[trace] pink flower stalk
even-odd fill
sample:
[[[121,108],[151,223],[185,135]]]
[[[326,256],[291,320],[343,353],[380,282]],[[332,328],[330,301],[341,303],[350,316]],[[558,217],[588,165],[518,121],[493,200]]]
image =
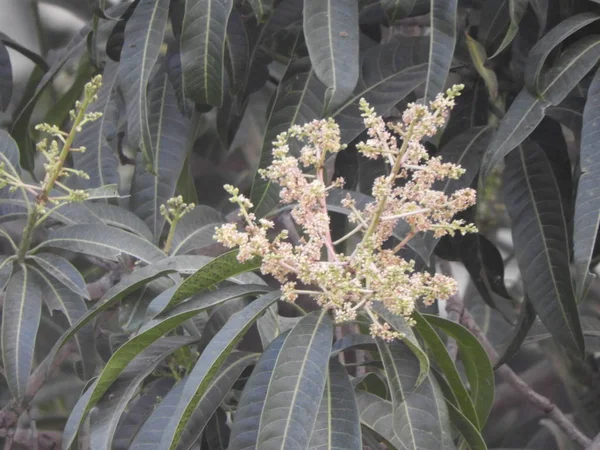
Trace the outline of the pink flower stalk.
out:
[[[301,126],[294,126],[287,132],[280,134],[274,144],[272,165],[261,171],[261,176],[281,186],[280,198],[283,203],[293,204],[291,215],[301,231],[301,239],[297,245],[290,244],[286,230],[270,240],[266,232],[274,226],[271,221],[257,218],[251,213],[252,203],[233,186],[225,185],[233,203],[237,203],[245,223],[244,231],[231,223],[217,229],[215,239],[228,248],[239,247],[238,260],[242,262],[257,256],[262,258],[261,273],[272,275],[282,283],[282,299],[294,302],[299,294],[309,294],[324,308],[331,310],[337,322],[353,321],[363,311],[371,319],[371,335],[388,340],[403,337],[386,323],[382,323],[371,307],[373,301],[379,301],[392,313],[403,316],[412,324],[411,315],[418,300],[428,304],[438,299],[446,299],[457,291],[456,281],[443,275],[415,272],[414,261],[407,261],[397,255],[416,233],[430,231],[437,237],[457,231],[464,233],[476,231],[475,226],[454,219],[454,215],[476,203],[475,190],[462,189],[449,195],[433,189],[434,182],[448,178],[455,179],[465,173],[462,168],[454,164],[442,162],[440,158],[430,158],[421,142],[423,138],[434,135],[444,124],[463,85],[447,90],[446,95],[438,95],[429,106],[412,103],[404,113],[400,123],[388,124],[362,98],[360,106],[368,134],[367,141],[358,145],[358,150],[370,159],[384,158],[392,165],[389,175],[376,178],[372,189],[374,201],[359,211],[350,195],[341,203],[352,211],[348,220],[356,227],[335,245],[356,234],[363,236],[350,254],[337,253],[332,242],[326,200],[329,190],[343,187],[343,179],[338,179],[327,185],[324,179],[324,167],[327,157],[342,150],[339,127],[332,119],[316,120]],[[405,220],[411,227],[411,231],[392,251],[382,246],[390,239],[399,220]],[[291,155],[288,143],[291,137],[305,143],[298,157]],[[297,282],[314,287],[307,290],[296,289]],[[396,186],[399,178],[407,179],[403,186]],[[396,135],[402,139],[400,147]]]

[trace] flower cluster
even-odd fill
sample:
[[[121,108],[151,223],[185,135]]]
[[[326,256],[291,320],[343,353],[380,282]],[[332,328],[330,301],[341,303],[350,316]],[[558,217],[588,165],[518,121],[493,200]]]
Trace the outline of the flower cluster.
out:
[[[339,241],[332,242],[327,205],[328,191],[344,186],[342,178],[325,183],[324,167],[327,157],[342,150],[339,126],[332,120],[316,120],[303,126],[294,126],[287,132],[281,134],[274,143],[273,163],[260,174],[280,186],[280,199],[284,203],[293,205],[291,215],[301,231],[301,238],[297,244],[290,243],[286,230],[272,237],[273,222],[265,219],[258,220],[252,212],[253,204],[233,186],[225,186],[231,201],[239,206],[245,225],[242,231],[234,224],[227,224],[216,230],[215,239],[226,247],[239,247],[238,260],[243,261],[258,256],[262,258],[261,272],[275,276],[282,284],[282,298],[292,302],[301,294],[309,294],[324,308],[331,309],[337,322],[354,321],[359,312],[365,312],[371,320],[371,334],[389,340],[402,336],[380,320],[371,307],[374,301],[380,302],[391,312],[406,317],[409,322],[417,299],[429,304],[437,299],[446,299],[456,291],[456,282],[449,277],[415,271],[415,264],[398,256],[398,252],[419,232],[431,232],[437,237],[456,231],[464,233],[475,231],[475,226],[454,219],[454,215],[475,203],[475,190],[462,189],[449,195],[433,188],[436,181],[459,178],[465,172],[459,166],[430,157],[421,143],[423,138],[434,135],[444,124],[463,86],[455,86],[428,105],[410,103],[400,123],[386,124],[364,100],[359,103],[368,132],[368,140],[358,146],[358,150],[369,158],[383,158],[391,164],[390,174],[375,179],[372,191],[374,200],[359,211],[350,193],[342,203],[350,210],[349,221],[356,227]],[[393,232],[401,219],[410,224],[410,232],[393,248],[384,247],[393,237]],[[362,237],[350,254],[337,253],[334,246],[359,232]],[[292,137],[304,144],[298,157],[291,154],[289,142]]]

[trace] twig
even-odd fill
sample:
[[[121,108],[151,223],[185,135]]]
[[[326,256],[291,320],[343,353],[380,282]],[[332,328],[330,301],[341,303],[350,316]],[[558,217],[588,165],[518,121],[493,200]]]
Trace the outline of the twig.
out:
[[[529,402],[541,410],[559,427],[566,433],[569,438],[584,448],[587,448],[593,442],[579,430],[575,424],[569,420],[563,412],[549,399],[536,392],[526,383],[508,366],[505,364],[496,369],[496,373],[504,379],[523,395]],[[499,358],[499,356],[485,335],[479,327],[467,309],[464,309],[461,320],[461,323],[473,333],[482,344],[491,360],[494,364]]]

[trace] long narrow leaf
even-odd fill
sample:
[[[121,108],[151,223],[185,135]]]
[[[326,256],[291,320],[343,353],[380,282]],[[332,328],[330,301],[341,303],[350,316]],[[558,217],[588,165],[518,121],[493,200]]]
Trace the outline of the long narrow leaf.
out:
[[[37,333],[41,317],[42,295],[40,287],[25,264],[20,264],[20,270],[13,274],[8,283],[3,304],[2,315],[2,352],[3,366],[8,386],[14,397],[20,401],[25,396],[27,384],[32,367]]]
[[[84,278],[79,272],[67,259],[60,256],[48,253],[39,253],[31,258],[35,262],[48,273],[73,292],[78,295],[89,300],[90,298]]]
[[[0,111],[5,111],[10,103],[12,96],[13,87],[12,66],[9,54],[4,44],[0,40]]]
[[[358,389],[355,394],[360,412],[360,419],[362,424],[368,428],[374,431],[397,449],[403,450],[408,448],[396,435],[393,428],[393,408],[392,403],[374,394],[366,392]]]

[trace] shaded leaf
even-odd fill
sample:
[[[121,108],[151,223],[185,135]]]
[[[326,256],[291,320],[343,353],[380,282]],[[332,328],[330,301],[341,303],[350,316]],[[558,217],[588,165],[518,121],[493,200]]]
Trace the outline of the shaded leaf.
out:
[[[447,401],[447,406],[450,418],[453,424],[465,440],[466,443],[471,450],[487,450],[487,446],[481,433],[475,425],[458,409],[451,403]]]
[[[9,388],[13,396],[20,401],[24,398],[30,373],[32,368],[37,333],[41,317],[42,291],[26,265],[20,264],[20,270],[13,274],[7,284],[2,311],[2,354],[4,374]]]
[[[72,327],[88,310],[85,300],[61,283],[52,278],[46,273],[33,266],[29,266],[29,268],[35,276],[38,283],[41,289],[42,295],[47,307],[52,314],[55,310],[61,312]],[[82,327],[76,335],[76,340],[83,363],[85,376],[87,380],[93,375],[96,363],[95,333],[93,325],[89,324]]]
[[[191,372],[185,384],[180,401],[168,425],[164,430],[160,448],[176,449],[188,422],[200,400],[204,396],[221,366],[233,349],[250,327],[267,308],[281,296],[279,291],[264,295],[253,302],[243,310],[233,316],[212,340],[201,355]]]
[[[208,447],[208,450],[227,450],[229,445],[230,430],[227,424],[227,416],[223,409],[218,408],[211,418],[206,428],[205,435],[206,443]]]
[[[285,340],[287,334],[281,334],[273,340],[263,352],[255,367],[242,392],[234,419],[230,439],[229,450],[250,450],[256,448],[261,415],[263,408],[268,388],[278,356]]]
[[[259,22],[263,22],[269,17],[272,12],[273,8],[273,0],[249,0],[249,2],[252,7],[254,14]]]
[[[549,105],[558,105],[590,70],[594,67],[600,55],[600,38],[596,36],[588,36],[568,47],[562,54],[557,62],[544,76],[540,83],[541,89],[539,98],[534,96],[525,89],[520,92],[511,105],[508,111],[502,120],[484,156],[481,169],[482,177],[487,177],[497,163],[501,161],[505,156],[520,144],[530,135],[543,118],[545,110]]]
[[[517,259],[523,279],[525,290],[541,320],[552,333],[556,341],[576,352],[582,353],[584,345],[578,311],[570,273],[567,228],[565,221],[563,207],[559,199],[558,183],[549,161],[542,149],[535,142],[526,142],[507,158],[504,176],[505,203],[512,222],[512,231]]]
[[[257,354],[234,351],[229,355],[208,387],[188,421],[177,448],[179,450],[188,450],[197,440],[222,401],[244,370],[250,365],[255,363],[258,358]],[[185,383],[192,382],[191,376]]]
[[[474,405],[479,419],[478,423],[483,426],[486,422],[494,400],[494,373],[487,353],[475,336],[462,326],[449,320],[436,316],[424,313],[423,317],[429,322],[443,331],[448,335],[456,340],[459,348],[459,352],[469,383]]]
[[[226,34],[228,19],[233,6],[233,0],[186,0],[180,43],[182,66],[183,87],[186,97],[193,99],[197,103],[215,106],[221,106],[223,102],[224,90],[226,76],[224,60],[225,56]]]
[[[500,54],[512,41],[518,32],[520,22],[526,11],[530,0],[508,0],[508,9],[510,20],[509,27],[503,40],[498,48],[491,58],[493,58]]]
[[[447,408],[442,394],[439,387],[430,374],[417,388],[413,390],[419,375],[419,364],[413,353],[406,345],[396,342],[387,343],[377,338],[377,343],[389,384],[392,401],[393,413],[392,427],[395,434],[405,447],[411,449],[450,449],[454,448],[450,435],[451,431]]]
[[[153,170],[157,169],[152,164],[154,160],[152,141],[152,131],[150,127],[146,92],[153,67],[158,59],[168,20],[168,14],[169,0],[140,0],[128,21],[125,28],[125,36],[120,60],[119,71],[120,82],[127,107],[128,140],[134,148],[141,148],[144,158],[144,162]]]
[[[360,419],[362,424],[374,431],[397,449],[406,449],[407,447],[399,439],[396,435],[393,428],[393,407],[391,402],[375,395],[361,390],[357,390],[355,395],[360,413]]]
[[[482,5],[481,10],[481,15],[478,30],[478,37],[480,41],[486,49],[490,50],[491,45],[499,39],[506,28],[510,21],[509,10],[509,0],[485,0]]]
[[[135,234],[146,239],[146,240],[151,241],[153,236],[148,226],[140,218],[130,211],[121,207],[107,203],[90,203],[85,205],[88,209],[104,223],[110,226],[116,227]]]
[[[424,97],[427,102],[433,100],[438,93],[443,93],[444,89],[451,65],[457,38],[456,31],[457,0],[431,0],[430,43],[429,58]]]
[[[174,233],[171,254],[183,254],[215,244],[214,235],[215,227],[228,222],[223,214],[216,210],[206,205],[197,205],[193,210],[185,215],[179,222]]]
[[[393,25],[397,21],[404,18],[424,13],[429,6],[427,1],[417,0],[381,0],[381,7],[384,9],[389,25]]]
[[[0,32],[0,44],[2,44],[6,47],[10,48],[18,52],[29,59],[39,67],[43,72],[47,72],[50,69],[44,58],[27,48],[23,46],[5,34]]]
[[[329,371],[314,428],[308,447],[310,449],[317,449],[362,450],[362,444],[359,412],[352,385],[344,367],[337,359],[333,358],[329,360]]]
[[[569,17],[554,27],[533,46],[527,57],[527,61],[524,74],[525,84],[531,93],[544,96],[545,94],[540,84],[540,77],[546,61],[551,52],[558,46],[564,43],[565,39],[575,33],[582,28],[592,23],[600,18],[599,14],[590,12],[586,12]]]
[[[37,247],[33,251],[46,247],[59,248],[85,254],[116,261],[122,253],[130,255],[147,263],[159,260],[165,257],[162,251],[146,240],[135,235],[119,229],[105,225],[93,224],[83,224],[64,227],[51,231],[46,240]]]
[[[13,270],[13,258],[9,256],[4,256],[0,255],[0,293],[2,293],[12,274]]]
[[[590,265],[600,224],[600,159],[599,155],[600,147],[597,134],[600,123],[600,69],[595,75],[590,86],[583,114],[582,139],[580,149],[580,168],[581,172],[578,183],[574,219],[574,232],[573,236],[574,250],[573,259],[577,273],[576,284],[577,300],[582,301],[594,276],[590,272]]]
[[[13,138],[4,130],[0,130],[0,163],[4,165],[4,169],[8,175],[20,179],[21,169],[19,161],[19,149]],[[10,199],[18,200],[22,206],[18,207],[8,204],[0,205],[0,214],[3,215],[13,213],[24,208],[29,209],[29,196],[23,186],[18,187],[15,192],[11,192],[9,185],[0,189],[0,200],[4,199],[6,200]]]
[[[45,271],[74,293],[84,298],[89,300],[90,298],[85,281],[80,273],[67,259],[60,256],[49,253],[38,253],[30,258],[34,261]]]
[[[152,164],[156,174],[151,173],[141,164],[136,165],[131,187],[130,207],[132,211],[145,221],[154,236],[154,242],[158,243],[161,237],[166,218],[160,213],[160,206],[166,204],[168,200],[174,196],[177,182],[185,161],[187,152],[186,139],[189,132],[189,122],[180,112],[173,88],[170,83],[166,72],[160,72],[152,80],[148,89],[148,121],[150,129]]]
[[[444,343],[430,324],[425,320],[421,314],[415,314],[416,328],[432,354],[439,367],[442,371],[450,388],[457,405],[465,416],[475,423],[480,425],[480,421],[472,399],[463,382],[455,364],[448,352]]]
[[[10,103],[12,95],[13,85],[12,66],[9,53],[4,44],[0,40],[0,111],[5,111]]]
[[[525,297],[520,312],[518,321],[513,333],[503,351],[500,357],[495,364],[495,368],[499,367],[506,363],[518,352],[525,341],[526,338],[537,317],[534,307],[528,297]]]
[[[119,68],[117,63],[109,60],[104,67],[102,85],[98,93],[98,100],[90,105],[89,112],[98,112],[102,114],[100,118],[82,127],[82,131],[77,134],[73,146],[78,147],[86,147],[86,152],[72,152],[73,163],[76,169],[84,171],[89,177],[89,181],[77,176],[76,185],[81,188],[89,188],[119,183],[118,162],[115,149],[117,137],[117,123],[119,116],[119,111],[117,107],[117,94],[115,87]]]
[[[257,438],[257,447],[265,450],[280,449],[306,449],[312,434],[327,378],[327,371],[333,335],[333,326],[326,310],[312,312],[303,317],[287,336],[276,362],[266,395]]]
[[[327,88],[323,110],[328,111],[338,106],[352,94],[359,77],[359,45],[358,6],[355,0],[304,0],[303,21],[303,31],[313,69],[318,78]]]

